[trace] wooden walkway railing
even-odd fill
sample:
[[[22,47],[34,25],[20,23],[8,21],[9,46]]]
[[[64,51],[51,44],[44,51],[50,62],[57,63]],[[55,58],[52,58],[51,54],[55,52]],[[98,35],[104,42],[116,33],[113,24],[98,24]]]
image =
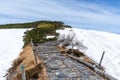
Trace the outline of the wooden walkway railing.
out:
[[[37,59],[37,55],[34,44],[33,43],[32,38],[31,41],[31,45],[33,50],[34,60],[36,66],[38,63]]]

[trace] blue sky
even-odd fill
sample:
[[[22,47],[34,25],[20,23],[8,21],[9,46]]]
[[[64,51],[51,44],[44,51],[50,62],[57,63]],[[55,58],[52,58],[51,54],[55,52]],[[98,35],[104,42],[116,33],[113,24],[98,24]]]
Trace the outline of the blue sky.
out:
[[[65,23],[77,28],[87,29],[91,29],[103,31],[111,32],[120,34],[120,0],[0,0],[0,7],[1,5],[0,12],[0,24],[25,22],[43,20],[56,20],[65,22]]]

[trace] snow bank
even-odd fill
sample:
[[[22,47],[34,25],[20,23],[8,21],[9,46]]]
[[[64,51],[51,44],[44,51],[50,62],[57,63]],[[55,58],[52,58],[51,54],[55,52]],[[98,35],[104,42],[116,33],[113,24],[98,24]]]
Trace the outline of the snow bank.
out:
[[[22,37],[24,33],[26,30],[27,29],[0,29],[0,80],[6,80],[3,76],[5,75],[7,70],[11,65],[12,61],[17,57],[22,49],[23,43],[23,37]]]
[[[77,41],[76,40],[81,42],[87,49],[82,48],[82,49],[77,46],[80,51],[82,50],[87,55],[98,63],[99,63],[100,59],[102,55],[103,51],[105,51],[105,55],[102,63],[102,66],[104,66],[106,70],[106,74],[107,73],[111,75],[117,79],[120,80],[120,35],[115,34],[106,32],[95,31],[91,30],[84,30],[72,28],[72,29],[74,32],[76,34],[74,39],[73,42]],[[59,30],[56,32],[60,33],[60,39],[63,35],[67,36],[69,33],[71,29],[69,28],[64,29],[66,30]]]

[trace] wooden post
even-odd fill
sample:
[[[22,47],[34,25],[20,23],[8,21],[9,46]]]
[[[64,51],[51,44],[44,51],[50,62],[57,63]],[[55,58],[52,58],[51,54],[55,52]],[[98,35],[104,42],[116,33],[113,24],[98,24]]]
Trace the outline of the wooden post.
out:
[[[35,65],[37,65],[37,59],[36,54],[35,47],[31,38],[31,43],[33,51],[34,57]]]
[[[72,55],[74,55],[73,50],[74,52],[73,48],[74,46],[72,41],[71,47],[72,45]]]
[[[22,80],[26,80],[26,74],[24,69],[24,65],[21,65],[20,67],[22,76]]]
[[[104,50],[101,58],[101,59],[99,63],[99,65],[100,67],[102,62],[105,52]]]

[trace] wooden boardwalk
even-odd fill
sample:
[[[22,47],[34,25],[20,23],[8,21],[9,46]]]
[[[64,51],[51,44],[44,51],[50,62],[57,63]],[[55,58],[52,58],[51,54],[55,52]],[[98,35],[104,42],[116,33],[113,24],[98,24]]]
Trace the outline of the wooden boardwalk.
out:
[[[40,58],[44,61],[47,71],[49,79],[50,80],[108,80],[106,79],[103,77],[102,77],[85,65],[81,63],[77,62],[79,61],[74,60],[67,56],[63,56],[56,48],[56,42],[48,42],[40,44],[39,44],[36,49],[37,52]]]

